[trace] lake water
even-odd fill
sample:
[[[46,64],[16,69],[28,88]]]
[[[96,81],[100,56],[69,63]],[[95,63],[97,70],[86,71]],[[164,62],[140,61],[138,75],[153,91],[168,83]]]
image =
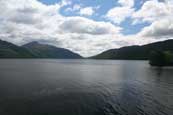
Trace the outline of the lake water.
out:
[[[7,59],[2,59],[0,62],[0,115],[173,115],[173,68],[169,67],[165,68],[160,68],[150,67],[147,61],[124,61],[102,60],[46,60],[32,59],[28,60],[14,59],[15,60]]]

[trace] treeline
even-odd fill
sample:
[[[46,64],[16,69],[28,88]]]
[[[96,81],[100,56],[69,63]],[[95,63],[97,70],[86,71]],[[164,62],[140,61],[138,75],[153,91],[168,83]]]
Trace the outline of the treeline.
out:
[[[150,65],[155,66],[173,66],[173,53],[170,51],[158,51],[160,50],[156,51],[157,50],[153,51],[150,53],[149,60]]]

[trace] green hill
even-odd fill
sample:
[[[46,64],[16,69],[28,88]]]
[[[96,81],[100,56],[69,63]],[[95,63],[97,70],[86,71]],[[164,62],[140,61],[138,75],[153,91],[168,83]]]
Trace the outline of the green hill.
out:
[[[32,53],[25,48],[17,46],[11,43],[4,41],[0,40],[0,58],[28,58],[35,57]]]
[[[96,59],[115,59],[132,60],[147,60],[149,57],[150,52],[153,51],[157,50],[162,51],[169,51],[173,52],[173,40],[165,40],[167,41],[163,41],[149,44],[141,46],[130,46],[124,47],[117,49],[112,49],[104,52],[95,56],[89,58]]]
[[[33,42],[26,44],[22,46],[18,46],[8,42],[0,40],[0,58],[49,58],[66,59],[77,59],[82,58],[81,56],[66,49],[60,48],[55,47],[55,46],[40,44],[37,42]]]

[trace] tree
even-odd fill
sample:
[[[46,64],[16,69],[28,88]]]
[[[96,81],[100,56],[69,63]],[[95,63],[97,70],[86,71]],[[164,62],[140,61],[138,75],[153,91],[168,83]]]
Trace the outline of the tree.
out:
[[[165,57],[165,61],[167,65],[169,65],[173,63],[173,54],[169,51],[165,51],[164,53]]]
[[[173,63],[173,54],[171,52],[167,51],[153,51],[150,53],[149,60],[150,65],[155,66],[161,66],[172,65]]]

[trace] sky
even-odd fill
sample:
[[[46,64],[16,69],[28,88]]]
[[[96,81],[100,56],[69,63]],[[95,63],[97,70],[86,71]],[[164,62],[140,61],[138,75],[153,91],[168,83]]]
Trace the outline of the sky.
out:
[[[37,41],[41,43],[53,45],[59,47],[66,48],[79,54],[85,57],[93,56],[109,49],[118,48],[125,46],[136,45],[141,45],[154,42],[159,41],[165,40],[173,38],[173,0],[0,0],[0,39],[11,42],[18,45],[22,45],[33,41]]]

